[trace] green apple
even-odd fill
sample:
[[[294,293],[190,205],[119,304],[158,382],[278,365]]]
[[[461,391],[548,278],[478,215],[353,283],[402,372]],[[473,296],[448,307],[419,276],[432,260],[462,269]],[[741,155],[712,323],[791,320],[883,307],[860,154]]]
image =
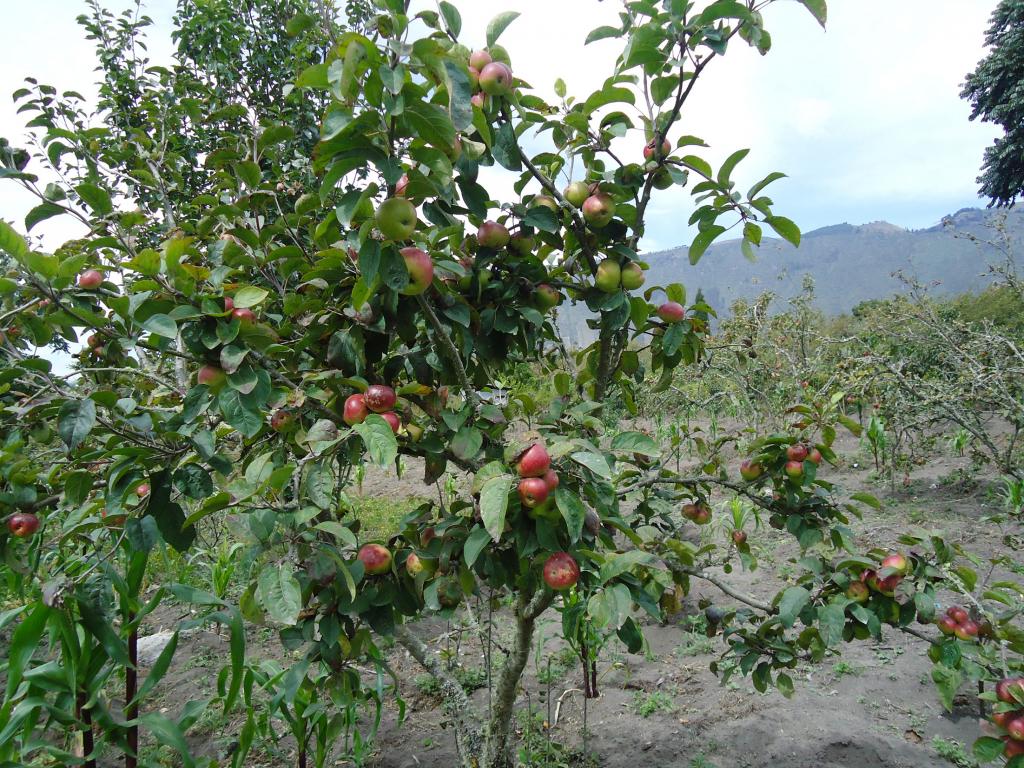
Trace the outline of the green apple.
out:
[[[563,195],[570,204],[577,208],[583,205],[589,195],[589,187],[585,182],[579,181],[574,181],[565,188]]]
[[[376,221],[377,227],[384,236],[392,240],[407,240],[414,232],[417,224],[416,209],[412,202],[399,197],[393,197],[384,201],[378,208],[376,214]]]
[[[630,262],[623,267],[621,271],[621,283],[623,288],[627,290],[634,290],[639,288],[645,283],[645,275],[643,270],[640,265],[634,262]]]
[[[598,265],[595,279],[595,283],[599,290],[605,293],[613,293],[619,290],[621,282],[622,272],[619,264],[615,261],[611,259],[606,259]]]

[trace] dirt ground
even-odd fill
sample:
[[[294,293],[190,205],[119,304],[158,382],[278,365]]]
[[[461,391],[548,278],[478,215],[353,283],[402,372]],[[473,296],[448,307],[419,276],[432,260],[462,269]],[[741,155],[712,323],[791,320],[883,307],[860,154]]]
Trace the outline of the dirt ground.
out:
[[[795,694],[789,701],[776,692],[757,694],[747,678],[734,678],[724,687],[708,668],[723,646],[689,630],[700,596],[724,605],[729,601],[709,585],[699,586],[687,599],[683,611],[664,624],[644,622],[647,652],[633,656],[613,642],[599,662],[600,698],[586,702],[588,763],[584,763],[582,677],[578,663],[567,669],[555,665],[550,685],[538,679],[550,658],[562,661],[558,613],[552,609],[540,621],[543,651],[531,659],[517,706],[536,712],[536,719],[521,717],[536,739],[544,721],[561,701],[550,738],[574,753],[567,762],[532,762],[535,766],[594,765],[610,768],[633,768],[638,764],[670,768],[921,768],[953,764],[938,755],[932,740],[958,741],[968,749],[979,731],[975,698],[965,686],[951,715],[943,710],[936,695],[923,642],[888,629],[882,642],[849,644],[842,656],[794,669]],[[853,523],[861,543],[893,543],[902,530],[938,530],[982,555],[999,547],[998,533],[992,526],[971,524],[992,508],[984,485],[968,489],[949,481],[956,469],[967,467],[967,459],[939,457],[913,472],[895,490],[872,479],[870,459],[853,437],[838,442],[840,467],[824,473],[849,491],[866,489],[883,499],[883,509]],[[407,721],[399,728],[394,706],[387,712],[368,765],[377,768],[451,768],[457,764],[451,732],[443,728],[439,701],[414,683],[421,670],[400,648],[389,657],[404,685],[402,695],[408,704]],[[210,690],[227,653],[227,638],[203,630],[181,640],[174,667],[159,686],[158,698],[170,711]],[[762,565],[755,573],[730,574],[731,583],[758,597],[772,594],[784,583],[788,561],[798,553],[788,538],[769,528],[751,533],[750,541]],[[221,722],[213,733],[198,732],[191,742],[200,754],[222,757],[230,752],[237,728]],[[285,658],[273,630],[256,627],[249,636],[251,654]],[[248,766],[294,764],[294,746],[285,739],[275,749],[251,755]],[[422,469],[411,463],[396,492],[420,498],[437,492],[421,485]],[[466,670],[482,670],[481,646],[470,633],[460,644],[458,661]],[[449,627],[437,620],[425,620],[414,628],[428,643],[450,643]],[[395,478],[368,472],[362,492],[396,494]],[[152,632],[176,618],[165,612],[153,618]],[[487,691],[484,687],[472,693],[475,703],[486,705]]]

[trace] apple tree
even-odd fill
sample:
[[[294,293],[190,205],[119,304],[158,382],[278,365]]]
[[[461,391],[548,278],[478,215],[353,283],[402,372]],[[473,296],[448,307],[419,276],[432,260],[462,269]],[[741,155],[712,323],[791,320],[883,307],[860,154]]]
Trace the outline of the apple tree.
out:
[[[766,228],[797,244],[800,232],[764,192],[777,172],[742,190],[735,178],[746,148],[714,167],[701,155],[707,144],[678,127],[706,67],[739,44],[767,53],[772,43],[762,14],[774,0],[627,2],[616,25],[594,29],[586,40],[618,39],[623,47],[599,91],[573,99],[559,80],[551,104],[520,78],[499,39],[517,13],[497,14],[481,39],[464,44],[460,14],[449,1],[415,13],[404,0],[351,3],[343,25],[327,3],[257,1],[248,19],[225,5],[180,1],[177,64],[151,67],[132,44],[146,19],[108,16],[97,4],[82,22],[98,44],[104,78],[99,112],[88,114],[80,98],[32,81],[16,96],[31,119],[28,151],[3,143],[0,174],[39,197],[23,229],[55,216],[74,217],[84,234],[46,254],[10,224],[1,223],[3,358],[2,548],[23,606],[0,617],[14,627],[0,725],[0,758],[15,762],[39,753],[92,765],[101,749],[120,749],[134,766],[140,727],[188,756],[184,735],[210,702],[189,702],[174,719],[145,709],[145,698],[174,658],[173,641],[140,687],[135,646],[139,623],[168,596],[201,608],[198,620],[228,626],[232,655],[217,684],[225,712],[263,688],[297,740],[300,765],[325,763],[360,702],[381,706],[388,665],[380,638],[394,639],[437,679],[464,766],[514,765],[513,714],[537,619],[547,610],[561,611],[563,633],[582,658],[588,695],[595,695],[598,652],[613,637],[634,652],[642,646],[640,611],[658,618],[662,594],[699,580],[718,588],[734,607],[713,612],[727,646],[718,670],[792,692],[791,668],[893,625],[935,644],[949,690],[964,666],[957,633],[942,641],[910,626],[934,621],[937,587],[948,582],[957,555],[937,539],[905,537],[908,554],[856,550],[848,523],[869,496],[846,498],[826,477],[837,424],[849,424],[832,399],[796,405],[787,431],[759,438],[737,476],[719,445],[707,447],[700,471],[680,474],[672,456],[642,431],[604,424],[601,408],[614,396],[631,408],[649,375],[664,389],[676,369],[702,361],[713,308],[682,285],[646,286],[640,244],[653,195],[678,186],[694,196],[692,261],[734,226],[752,253]],[[413,622],[423,614],[453,615],[473,595],[508,595],[513,641],[499,660],[489,712],[478,713]],[[742,594],[716,573],[753,562],[742,526],[722,546],[698,547],[685,532],[710,521],[714,493],[741,495],[805,551],[800,578],[769,601]],[[424,504],[386,541],[366,537],[346,493],[360,464],[394,465],[402,456],[421,460],[427,484],[454,470],[466,479],[458,498]],[[245,529],[258,564],[237,605],[188,584],[150,584],[149,555],[160,545],[184,551],[216,520]],[[512,410],[483,400],[479,391],[524,361],[552,378],[559,396],[522,431]],[[245,622],[272,624],[300,661],[281,671],[245,658]],[[564,300],[586,303],[598,338],[566,358],[552,318]],[[517,199],[496,199],[481,183],[486,166],[510,173]],[[250,705],[232,764],[242,766],[260,726]],[[1008,615],[991,621],[992,637],[1019,644]],[[55,365],[47,349],[81,349],[70,372]],[[124,708],[113,707],[101,690],[123,673]],[[979,679],[1009,675],[984,658],[966,668]],[[800,0],[824,24],[825,0]],[[81,735],[79,744],[46,737],[57,730]],[[360,672],[368,662],[380,672],[372,684]]]

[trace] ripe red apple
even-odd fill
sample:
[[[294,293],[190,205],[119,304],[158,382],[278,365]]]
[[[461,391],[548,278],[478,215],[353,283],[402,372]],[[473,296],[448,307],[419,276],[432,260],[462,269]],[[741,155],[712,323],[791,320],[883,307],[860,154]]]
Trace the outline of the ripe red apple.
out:
[[[787,476],[792,479],[798,479],[802,477],[804,472],[802,461],[794,461],[796,460],[786,462],[784,469]]]
[[[94,333],[87,338],[86,343],[89,347],[95,349],[101,347],[103,344],[103,339],[99,335]]]
[[[222,369],[216,366],[207,364],[201,367],[197,374],[197,383],[204,384],[214,393],[219,392],[226,382],[226,374]]]
[[[621,283],[623,288],[627,290],[635,290],[641,287],[644,283],[646,278],[643,269],[635,262],[630,262],[621,268]]]
[[[477,240],[480,246],[497,250],[506,246],[510,240],[510,235],[506,227],[496,222],[490,221],[485,221],[480,227],[477,234]]]
[[[903,579],[903,576],[898,574],[894,574],[888,577],[878,579],[878,591],[883,595],[891,597],[894,595],[896,589]]]
[[[395,187],[395,195],[403,198],[410,182],[409,176],[407,174],[403,174],[399,179]]]
[[[946,636],[953,636],[960,625],[950,616],[945,616],[938,620],[937,625],[940,633]]]
[[[513,82],[513,74],[509,66],[501,62],[491,62],[479,70],[479,87],[486,94],[499,97],[507,96],[512,92]]]
[[[976,622],[970,620],[958,625],[954,631],[955,636],[961,640],[970,642],[977,639],[979,632],[979,628]]]
[[[861,581],[867,585],[872,591],[879,591],[880,580],[879,579],[876,571],[872,569],[867,569],[862,572],[860,577]]]
[[[422,547],[427,547],[437,536],[436,532],[433,526],[428,526],[421,531],[420,538],[420,543]]]
[[[400,292],[405,295],[418,295],[424,293],[431,285],[434,275],[434,267],[431,257],[423,250],[413,247],[407,247],[400,250],[409,273],[410,283]]]
[[[102,273],[94,269],[90,269],[83,272],[78,276],[77,281],[78,287],[87,290],[93,290],[99,287],[103,281]]]
[[[1024,703],[1024,678],[1006,678],[996,684],[996,695],[999,700],[1006,703]]]
[[[536,293],[536,303],[542,312],[546,312],[559,304],[561,300],[561,294],[554,288],[547,284],[542,284],[537,286]]]
[[[1024,741],[1024,716],[1019,716],[1010,720],[1005,727],[1010,738],[1017,741]]]
[[[369,412],[365,402],[364,395],[360,394],[352,394],[345,400],[343,411],[343,421],[350,426],[364,422]]]
[[[363,395],[366,407],[371,411],[378,413],[389,411],[394,407],[397,399],[395,391],[390,386],[375,384],[369,386],[364,395]]]
[[[8,529],[13,536],[23,538],[30,536],[38,530],[40,523],[39,519],[35,514],[29,513],[15,513],[8,518],[7,523]]]
[[[595,280],[595,284],[599,290],[605,293],[614,293],[619,290],[621,282],[621,269],[619,263],[611,259],[606,259],[598,265]]]
[[[991,715],[991,721],[1000,728],[1005,729],[1010,722],[1024,714],[1024,712],[1009,710],[1011,711],[996,712]]]
[[[386,412],[380,414],[389,425],[391,428],[393,433],[397,434],[401,427],[401,422],[399,416],[393,412]]]
[[[882,568],[890,568],[894,570],[899,574],[904,575],[910,571],[910,563],[904,555],[896,553],[890,555],[883,559],[881,564]]]
[[[234,308],[234,303],[233,298],[229,296],[225,296],[223,299],[224,307],[225,311],[231,312]]]
[[[745,531],[741,530],[734,530],[731,535],[731,538],[734,544],[738,546],[742,546],[746,544],[747,540],[747,535]]]
[[[414,553],[410,553],[405,562],[406,571],[410,576],[415,577],[424,571],[424,566],[420,558]]]
[[[277,432],[284,432],[290,429],[294,422],[294,417],[292,413],[286,409],[277,409],[271,417],[270,421],[270,425],[273,430]]]
[[[479,71],[484,69],[489,64],[493,61],[492,56],[486,50],[478,50],[471,53],[469,57],[469,66]]]
[[[542,477],[549,493],[553,493],[558,488],[560,481],[557,472],[553,469],[549,468]]]
[[[580,569],[574,558],[566,552],[558,552],[553,554],[548,558],[543,567],[543,579],[552,590],[567,590],[576,584],[580,575]]]
[[[522,477],[543,477],[550,467],[550,457],[544,445],[540,443],[535,443],[520,455],[516,467],[518,474]]]
[[[651,140],[645,147],[643,151],[644,160],[649,160],[653,158],[660,159],[668,156],[671,152],[671,143],[665,138],[661,144],[660,152],[658,152],[658,148],[655,140]]]
[[[761,464],[753,460],[744,460],[740,466],[740,472],[741,476],[745,481],[750,482],[758,479],[763,474],[763,468]]]
[[[801,443],[795,443],[787,448],[786,454],[789,461],[798,462],[802,462],[808,457],[808,451],[806,446]]]
[[[358,560],[363,563],[366,575],[377,575],[385,573],[390,570],[392,562],[392,556],[389,550],[385,546],[378,544],[373,543],[363,545],[359,550],[357,554]]]
[[[1004,738],[1004,755],[1008,758],[1012,758],[1017,756],[1024,755],[1024,741],[1019,741],[1008,736]]]
[[[674,323],[681,322],[685,316],[685,311],[680,303],[672,301],[660,305],[656,311],[657,316],[664,322],[669,323]]]
[[[526,477],[520,480],[518,487],[518,493],[522,503],[526,507],[531,509],[536,507],[545,502],[548,498],[549,492],[546,482],[542,477]]]
[[[584,202],[582,206],[583,215],[586,221],[592,226],[596,228],[603,228],[610,222],[614,215],[615,209],[615,205],[610,196],[602,192],[598,192],[588,197]]]
[[[848,587],[845,594],[848,599],[861,604],[867,602],[870,596],[870,591],[864,583],[859,581],[853,581]]]
[[[143,482],[138,485],[135,490],[135,493],[140,499],[148,496],[151,490],[149,483]]]
[[[549,195],[543,194],[534,197],[531,202],[531,206],[544,206],[557,213],[559,209],[559,205],[555,199]]]
[[[586,511],[584,519],[584,527],[592,536],[596,537],[600,534],[601,524],[600,516],[593,510],[589,508]]]
[[[701,505],[698,509],[697,513],[693,519],[693,522],[700,526],[710,523],[712,516],[712,512],[710,508],[705,505]]]
[[[816,448],[812,447],[808,453],[807,459],[816,465],[820,466],[821,462],[822,464],[823,457],[820,451]]]
[[[253,311],[248,308],[237,308],[232,310],[231,316],[235,319],[238,319],[243,327],[250,326],[255,322],[256,317]]]
[[[383,235],[389,239],[398,241],[407,240],[415,231],[417,220],[415,206],[409,201],[400,197],[393,197],[384,201],[378,208],[375,215],[375,219],[377,227]]]
[[[577,208],[583,205],[589,195],[589,187],[584,181],[574,181],[569,184],[562,193],[567,202]]]
[[[969,620],[970,618],[968,611],[960,606],[952,606],[947,611],[947,616],[951,618],[956,624],[961,624]]]

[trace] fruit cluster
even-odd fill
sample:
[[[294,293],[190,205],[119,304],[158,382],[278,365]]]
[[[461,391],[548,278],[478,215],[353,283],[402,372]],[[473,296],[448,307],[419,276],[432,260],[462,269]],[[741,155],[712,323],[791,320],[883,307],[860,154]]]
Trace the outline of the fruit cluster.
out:
[[[882,560],[880,569],[866,569],[861,574],[859,583],[869,590],[888,597],[892,597],[905,576],[910,570],[910,562],[903,554],[893,553]],[[856,588],[851,584],[847,591],[848,596],[858,602],[866,602],[869,594],[862,589]]]
[[[1003,732],[1004,754],[1008,759],[1024,755],[1024,678],[1005,678],[996,684],[996,695],[999,702],[996,706],[997,710],[991,716],[991,721]]]
[[[960,606],[952,606],[947,610],[945,615],[936,621],[941,634],[949,636],[955,636],[959,639],[968,642],[977,641],[983,633],[982,624],[973,620],[967,610]]]
[[[398,398],[393,388],[386,385],[375,384],[369,386],[365,393],[351,395],[346,399],[343,409],[343,421],[350,426],[364,422],[371,412],[382,416],[395,434],[401,427],[401,419],[393,410]]]

